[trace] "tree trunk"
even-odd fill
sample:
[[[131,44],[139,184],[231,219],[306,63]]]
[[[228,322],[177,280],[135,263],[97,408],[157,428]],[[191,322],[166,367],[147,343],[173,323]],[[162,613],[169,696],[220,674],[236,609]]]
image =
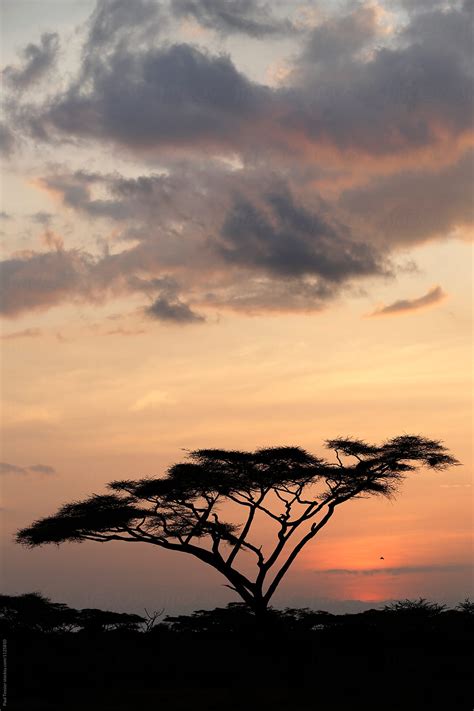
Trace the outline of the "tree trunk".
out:
[[[265,643],[268,639],[270,635],[272,619],[266,602],[261,599],[256,599],[252,607],[255,617],[255,622],[256,638],[259,643]]]

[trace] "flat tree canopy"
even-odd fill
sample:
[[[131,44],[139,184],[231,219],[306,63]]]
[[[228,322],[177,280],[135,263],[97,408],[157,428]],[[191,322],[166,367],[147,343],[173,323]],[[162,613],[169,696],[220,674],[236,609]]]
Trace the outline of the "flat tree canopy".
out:
[[[407,473],[423,467],[440,471],[458,463],[440,442],[418,436],[404,435],[388,440],[378,447],[354,438],[340,438],[326,441],[326,446],[335,454],[332,462],[312,455],[299,447],[272,447],[251,452],[204,449],[191,452],[187,461],[173,465],[164,477],[110,482],[108,494],[95,494],[86,500],[66,504],[54,515],[37,521],[17,534],[17,541],[28,546],[84,540],[142,542],[190,554],[219,571],[227,579],[227,583],[257,614],[264,613],[278,585],[301,550],[326,525],[340,505],[352,499],[376,495],[391,497]],[[268,551],[252,536],[253,526],[258,517],[268,519],[274,527],[275,535],[273,546]],[[254,575],[246,573],[249,556],[253,556],[255,565]],[[227,512],[232,510],[231,521],[221,519],[223,503]]]

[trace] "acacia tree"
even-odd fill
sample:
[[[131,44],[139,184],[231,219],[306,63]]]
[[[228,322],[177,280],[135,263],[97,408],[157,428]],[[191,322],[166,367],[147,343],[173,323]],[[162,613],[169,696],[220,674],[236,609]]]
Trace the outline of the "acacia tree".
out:
[[[188,461],[171,466],[165,477],[110,482],[110,494],[93,495],[86,500],[65,505],[54,515],[37,521],[17,534],[17,541],[28,546],[86,540],[102,542],[112,541],[141,542],[192,555],[217,570],[227,579],[227,583],[258,616],[264,614],[279,584],[302,549],[329,521],[339,506],[349,500],[374,495],[393,496],[405,475],[421,467],[441,470],[458,463],[440,442],[417,436],[404,435],[393,438],[378,447],[350,437],[328,440],[325,445],[335,454],[333,463],[312,455],[298,447],[276,447],[247,452],[213,449],[197,450],[189,453]],[[267,518],[274,527],[275,538],[268,551],[251,537],[258,518]],[[248,574],[248,556],[252,556],[255,564],[253,574]],[[227,519],[220,518],[224,507]]]

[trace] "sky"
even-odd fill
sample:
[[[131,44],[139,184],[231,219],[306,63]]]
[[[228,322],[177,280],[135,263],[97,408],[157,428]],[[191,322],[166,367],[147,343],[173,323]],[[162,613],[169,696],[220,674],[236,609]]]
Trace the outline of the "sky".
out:
[[[60,504],[101,492],[111,479],[159,476],[194,448],[248,449],[293,444],[321,456],[325,439],[349,435],[377,443],[406,432],[441,439],[462,465],[445,472],[420,472],[408,477],[396,501],[374,498],[349,502],[301,555],[275,598],[275,604],[348,611],[395,599],[424,597],[453,605],[472,593],[472,154],[472,1],[297,2],[242,0],[3,0],[1,7],[2,68],[0,268],[2,431],[2,587],[8,595],[36,591],[69,605],[136,611],[164,607],[168,614],[224,604],[234,599],[217,574],[197,561],[146,546],[83,543],[26,550],[11,541],[16,530],[54,512]]]

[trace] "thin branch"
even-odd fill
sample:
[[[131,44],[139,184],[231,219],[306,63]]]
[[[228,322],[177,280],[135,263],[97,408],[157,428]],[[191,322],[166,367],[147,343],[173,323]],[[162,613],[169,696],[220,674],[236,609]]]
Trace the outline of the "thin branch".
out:
[[[317,533],[331,518],[334,512],[335,504],[330,504],[328,511],[318,525],[313,524],[310,530],[298,543],[291,552],[286,561],[277,573],[264,596],[265,603],[268,603],[283,577],[286,573],[290,566],[306,543],[314,537]]]
[[[257,506],[263,501],[266,493],[262,493],[259,499],[255,501],[253,506],[250,508],[246,522],[240,534],[236,543],[227,559],[226,564],[230,566],[241,548],[243,543],[248,535],[253,522]],[[261,555],[261,550],[257,549],[251,544],[248,543],[245,545],[256,553],[260,562],[263,558]]]

